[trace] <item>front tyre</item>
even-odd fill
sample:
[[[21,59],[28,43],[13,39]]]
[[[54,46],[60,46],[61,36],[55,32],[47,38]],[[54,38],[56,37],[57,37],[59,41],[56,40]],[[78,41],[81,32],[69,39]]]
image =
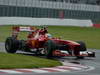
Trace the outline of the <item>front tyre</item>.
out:
[[[85,43],[81,41],[78,41],[76,42],[80,44],[80,51],[86,51],[87,50],[86,45]]]
[[[5,42],[5,48],[8,53],[15,53],[17,50],[19,45],[18,44],[18,40],[16,40],[16,39],[12,37],[8,37]]]
[[[76,42],[80,44],[80,51],[87,51],[86,44],[82,41],[78,41]],[[84,59],[84,56],[77,56],[77,59]]]
[[[45,46],[44,50],[45,48],[45,54],[47,58],[52,58],[53,56],[53,50],[57,49],[56,48],[56,44],[51,40],[49,40],[45,43],[44,48]]]

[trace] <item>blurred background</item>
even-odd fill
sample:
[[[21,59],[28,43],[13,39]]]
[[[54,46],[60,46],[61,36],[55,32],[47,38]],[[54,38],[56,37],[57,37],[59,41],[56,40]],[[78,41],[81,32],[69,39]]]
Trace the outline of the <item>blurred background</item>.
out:
[[[91,19],[93,23],[100,23],[100,0],[0,0],[0,17],[24,17],[39,18],[52,18],[56,19],[54,18],[73,19]]]

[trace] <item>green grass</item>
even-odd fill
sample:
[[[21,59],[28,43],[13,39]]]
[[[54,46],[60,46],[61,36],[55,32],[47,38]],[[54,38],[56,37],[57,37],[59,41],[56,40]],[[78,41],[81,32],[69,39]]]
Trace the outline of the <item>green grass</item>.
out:
[[[100,29],[91,27],[75,27],[61,26],[48,26],[49,31],[53,36],[57,37],[61,37],[63,39],[68,40],[72,40],[76,41],[77,40],[81,40],[85,42],[86,42],[87,47],[89,48],[93,48],[100,49],[100,45],[99,47],[100,41]],[[0,41],[3,42],[5,41],[6,37],[10,36],[11,34],[11,26],[0,26]],[[26,37],[23,37],[27,35],[25,33],[21,33],[20,37],[23,39],[24,38]]]
[[[0,53],[0,69],[4,69],[17,68],[37,68],[48,67],[52,67],[62,65],[59,61],[55,60],[46,59],[37,57],[29,56],[22,55],[18,54],[12,54],[4,53]]]

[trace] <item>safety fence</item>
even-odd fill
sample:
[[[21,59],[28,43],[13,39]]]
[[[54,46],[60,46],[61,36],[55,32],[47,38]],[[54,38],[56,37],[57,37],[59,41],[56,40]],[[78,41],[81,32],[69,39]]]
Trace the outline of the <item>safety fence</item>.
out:
[[[79,4],[70,3],[62,2],[53,1],[45,0],[44,0],[0,0],[0,17],[6,16],[6,17],[10,16],[8,17],[25,17],[40,18],[62,18],[67,19],[65,18],[81,19],[93,19],[91,20],[99,19],[100,17],[100,6],[96,5]]]

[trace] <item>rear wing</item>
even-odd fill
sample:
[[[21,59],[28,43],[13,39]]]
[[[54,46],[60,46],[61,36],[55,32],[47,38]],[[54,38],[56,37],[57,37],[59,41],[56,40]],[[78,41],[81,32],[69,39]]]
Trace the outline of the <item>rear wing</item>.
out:
[[[33,26],[27,27],[19,26],[21,27],[17,26],[15,26],[11,29],[13,29],[13,31],[17,31],[18,32],[23,31],[27,31],[28,32],[36,30],[37,28]]]
[[[29,27],[21,26],[13,26],[12,29],[12,37],[13,37],[17,38],[20,31],[21,32],[34,32],[37,28],[33,26],[27,26]]]

